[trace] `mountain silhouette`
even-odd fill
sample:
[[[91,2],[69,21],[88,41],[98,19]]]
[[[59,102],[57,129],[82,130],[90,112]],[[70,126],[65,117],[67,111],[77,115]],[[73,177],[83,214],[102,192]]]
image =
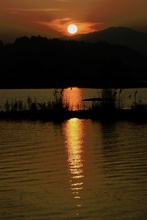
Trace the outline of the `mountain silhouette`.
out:
[[[64,87],[74,86],[103,87],[113,86],[117,87],[119,86],[123,87],[128,86],[139,86],[139,83],[146,82],[147,80],[147,58],[146,54],[128,47],[116,44],[111,44],[105,41],[99,41],[95,43],[82,41],[72,40],[49,39],[39,36],[33,36],[29,38],[26,36],[19,38],[12,44],[6,44],[0,43],[0,88],[43,88],[59,86]]]
[[[116,44],[130,47],[134,49],[147,54],[147,34],[129,28],[121,27],[111,27],[109,28],[104,30],[91,33],[87,34],[78,35],[71,37],[74,40],[82,40],[82,41],[95,43],[101,41],[105,41],[112,44]]]

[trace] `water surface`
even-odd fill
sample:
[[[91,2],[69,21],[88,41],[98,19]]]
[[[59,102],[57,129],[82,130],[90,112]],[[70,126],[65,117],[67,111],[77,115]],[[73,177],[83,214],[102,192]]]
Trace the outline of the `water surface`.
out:
[[[143,220],[147,219],[147,152],[147,123],[134,123],[125,121],[112,123],[105,123],[98,121],[72,118],[61,123],[45,122],[47,123],[24,121],[0,121],[0,205],[0,219],[18,219],[29,220],[59,219],[110,220]]]
[[[70,110],[75,110],[86,109],[90,107],[91,107],[92,102],[88,102],[82,101],[84,99],[101,97],[101,89],[93,88],[84,88],[72,87],[74,88],[58,89],[0,89],[0,110],[3,109],[7,99],[10,103],[21,100],[23,101],[23,105],[25,105],[28,98],[28,97],[31,98],[33,102],[40,103],[46,103],[49,101],[55,100],[56,98],[60,97],[60,94],[63,98],[63,102],[68,105]],[[135,88],[131,89],[117,89],[117,97],[121,102],[121,107],[124,108],[130,108],[130,107],[134,101],[138,103],[142,102],[143,104],[147,104],[147,88]]]

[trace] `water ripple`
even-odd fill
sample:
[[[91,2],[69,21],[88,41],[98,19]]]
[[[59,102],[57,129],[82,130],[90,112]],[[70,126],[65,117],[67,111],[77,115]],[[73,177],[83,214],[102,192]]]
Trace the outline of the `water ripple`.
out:
[[[147,147],[146,149],[147,138],[146,125],[133,124],[128,122],[120,122],[113,124],[105,124],[89,120],[72,119],[61,124],[21,122],[12,122],[1,124],[4,128],[0,140],[0,216],[4,219],[27,220],[62,219],[107,220],[126,220],[138,219],[143,220],[147,217],[146,205],[147,203]],[[6,125],[8,129],[7,133]]]

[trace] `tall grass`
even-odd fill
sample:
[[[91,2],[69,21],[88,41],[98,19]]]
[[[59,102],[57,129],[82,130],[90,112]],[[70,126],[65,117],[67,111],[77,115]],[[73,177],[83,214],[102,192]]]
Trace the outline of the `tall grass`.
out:
[[[69,108],[68,104],[65,103],[64,105],[63,101],[62,90],[60,91],[55,90],[53,95],[54,97],[54,99],[53,100],[49,100],[46,102],[37,102],[37,100],[35,99],[33,100],[29,95],[25,101],[21,100],[11,99],[13,100],[6,100],[3,107],[1,107],[1,111],[11,112],[13,111],[17,112],[18,111],[48,111],[61,112],[69,110]]]
[[[104,110],[108,110],[120,109],[124,109],[124,108],[128,102],[132,98],[130,94],[127,98],[123,93],[124,89],[120,89],[104,88],[106,89],[101,89],[99,96],[99,100],[97,101],[94,100],[92,103],[92,107],[90,108],[94,111],[95,109],[95,111],[99,109]],[[147,107],[147,105],[143,104],[141,99],[138,99],[137,95],[138,93],[138,91],[135,91],[133,97],[132,103],[129,108],[136,109],[142,108],[142,109]]]
[[[46,102],[37,102],[37,99],[32,99],[29,95],[26,100],[18,100],[14,99],[10,100],[6,100],[6,101],[3,106],[0,107],[0,111],[10,112],[31,111],[37,111],[61,113],[69,111],[72,111],[69,105],[63,101],[63,93],[62,95],[63,90],[59,91],[60,90],[54,90],[53,96],[53,100],[49,100]],[[93,101],[92,104],[91,108],[89,108],[90,111],[94,111],[95,112],[99,110],[109,111],[112,110],[119,109],[123,109],[125,105],[124,100],[125,100],[123,96],[123,89],[118,89],[104,88],[106,89],[102,89],[101,88],[99,101]],[[134,109],[142,109],[147,107],[146,105],[142,103],[142,101],[137,99],[137,90],[134,94],[134,98],[132,102],[131,108]],[[130,96],[128,96],[128,99],[130,99]]]
[[[123,105],[122,92],[123,90],[122,89],[116,90],[118,89],[105,88],[103,89],[101,89],[99,96],[100,96],[98,101],[93,101],[92,104],[92,110],[100,109],[107,110],[119,109],[123,108],[124,103]]]
[[[117,104],[116,101],[116,96],[117,92],[116,89],[112,89],[106,88],[108,89],[102,89],[101,92],[102,98],[101,105],[102,109],[115,109]]]

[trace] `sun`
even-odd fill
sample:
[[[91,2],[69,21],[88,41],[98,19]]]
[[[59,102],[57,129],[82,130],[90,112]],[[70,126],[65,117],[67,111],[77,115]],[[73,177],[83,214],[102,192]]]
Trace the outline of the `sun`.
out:
[[[70,24],[67,28],[68,33],[73,34],[77,33],[78,29],[78,27],[74,24]]]

